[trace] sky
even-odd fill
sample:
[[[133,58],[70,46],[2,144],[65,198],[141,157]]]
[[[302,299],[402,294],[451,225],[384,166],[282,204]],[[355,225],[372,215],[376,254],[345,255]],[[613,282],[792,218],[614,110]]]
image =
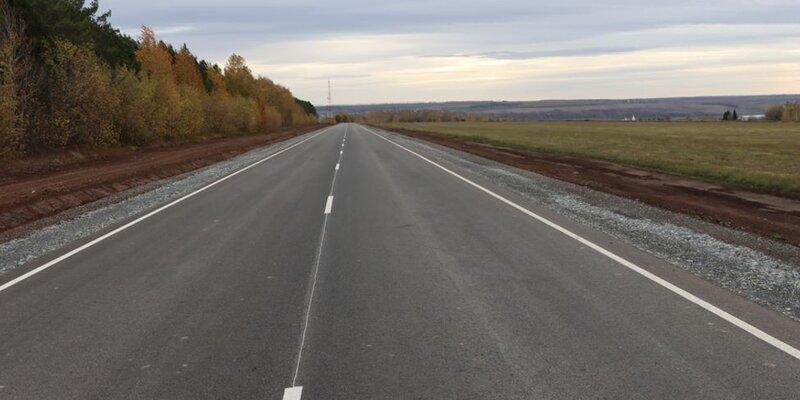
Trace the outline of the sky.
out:
[[[141,25],[152,27],[159,38],[176,45],[186,43],[196,56],[222,65],[232,52],[243,55],[254,72],[290,88],[296,96],[320,105],[326,103],[328,79],[333,85],[333,104],[351,104],[432,101],[675,97],[679,96],[800,93],[800,0],[738,0],[696,1],[594,0],[525,1],[425,0],[418,1],[342,0],[333,1],[205,0],[100,0],[101,9],[112,11],[111,23],[135,38]]]

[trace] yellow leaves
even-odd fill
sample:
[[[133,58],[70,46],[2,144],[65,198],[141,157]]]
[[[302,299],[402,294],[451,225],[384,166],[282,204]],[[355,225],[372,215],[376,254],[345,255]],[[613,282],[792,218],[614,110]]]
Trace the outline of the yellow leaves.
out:
[[[179,85],[180,109],[180,116],[176,131],[178,137],[189,137],[200,133],[204,127],[204,118],[203,105],[201,96],[207,96],[204,91],[201,93],[198,89],[188,85]]]
[[[283,123],[281,113],[275,108],[271,106],[267,105],[261,107],[260,117],[259,124],[263,130],[273,130],[281,127]]]
[[[211,94],[215,96],[227,96],[227,91],[224,77],[220,71],[216,67],[207,66],[205,71],[207,78],[211,83],[212,87]]]
[[[222,72],[217,66],[200,63],[185,45],[176,53],[167,45],[157,39],[152,29],[143,26],[135,54],[141,68],[138,73],[122,66],[112,69],[91,50],[60,39],[46,51],[39,68],[33,68],[32,59],[20,56],[25,39],[9,29],[0,29],[0,159],[14,156],[25,150],[56,149],[74,145],[89,146],[107,146],[121,143],[139,145],[160,140],[179,140],[206,135],[226,135],[265,132],[296,124],[314,123],[315,119],[298,106],[289,90],[265,78],[253,76],[243,57],[233,54]],[[32,71],[38,72],[37,79],[31,79]],[[35,86],[32,81],[42,82]]]
[[[200,91],[204,91],[205,87],[195,58],[185,45],[184,45],[176,55],[174,67],[175,80],[178,85],[186,85]]]
[[[139,44],[140,48],[152,48],[157,46],[157,44],[154,31],[150,28],[142,25],[140,32]]]
[[[150,28],[142,27],[139,42],[139,46],[136,52],[136,57],[143,71],[149,74],[157,79],[166,81],[168,80],[173,81],[173,71],[172,58],[165,48],[157,43],[153,32]]]
[[[47,118],[52,125],[52,129],[47,129],[44,143],[58,148],[70,144],[79,144],[97,146],[103,146],[117,143],[118,135],[113,122],[114,112],[120,100],[111,84],[111,69],[89,49],[79,47],[67,41],[57,40],[46,54],[45,61],[48,71],[48,79],[47,84],[49,88]]]
[[[6,4],[0,1],[0,160],[17,156],[25,149],[24,134],[28,124],[25,118],[25,113],[31,102],[30,76],[32,69],[30,54],[30,44],[23,35],[23,22],[8,9]]]
[[[115,120],[119,130],[121,142],[129,144],[142,145],[148,142],[153,137],[153,130],[150,125],[153,120],[150,114],[150,106],[155,89],[152,80],[148,77],[138,77],[134,72],[124,68],[120,68],[115,71],[113,85],[120,99],[120,105],[116,110]]]
[[[253,76],[249,68],[246,64],[243,57],[233,53],[229,58],[224,70],[224,75],[227,89],[230,94],[237,95],[249,98],[254,97],[256,88],[256,80]]]

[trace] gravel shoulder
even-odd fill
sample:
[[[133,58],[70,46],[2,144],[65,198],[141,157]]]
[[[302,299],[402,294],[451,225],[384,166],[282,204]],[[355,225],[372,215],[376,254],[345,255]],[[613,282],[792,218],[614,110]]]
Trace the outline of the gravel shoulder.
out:
[[[282,141],[321,127],[317,126],[304,126],[265,134],[213,139],[201,142],[177,144],[166,147],[152,147],[135,150],[118,148],[61,153],[23,160],[0,167],[0,240],[17,236],[41,219],[55,216],[80,206],[102,200],[136,188],[146,188],[175,176],[228,159],[234,156],[265,145]]]
[[[507,165],[455,149],[392,133],[386,133],[402,144],[438,162],[463,169],[549,208],[559,214],[625,241],[691,273],[796,320],[800,320],[800,251],[792,245],[649,205],[639,201],[602,192]],[[39,220],[34,229],[10,239],[0,240],[0,275],[6,274],[23,265],[74,242],[88,237],[160,205],[189,193],[217,179],[302,140],[311,134],[307,133],[287,140],[256,149],[227,160],[164,180],[160,180],[119,192],[52,217]]]
[[[36,259],[76,241],[92,236],[103,230],[121,223],[130,218],[185,195],[220,178],[303,140],[318,130],[310,132],[265,146],[260,147],[224,161],[165,179],[154,179],[149,182],[105,196],[96,201],[72,208],[62,213],[38,220],[34,223],[26,226],[26,230],[11,237],[0,238],[0,276]]]
[[[800,246],[800,200],[775,195],[770,193],[739,189],[721,184],[681,177],[606,161],[574,156],[529,151],[475,142],[468,138],[453,137],[432,133],[390,128],[398,133],[453,148],[519,168],[600,191],[635,200],[679,213],[686,214],[711,222]]]
[[[561,215],[615,237],[706,280],[796,320],[800,320],[800,250],[794,245],[703,220],[695,217],[646,204],[640,201],[595,190],[585,186],[545,176],[449,147],[400,134],[382,130],[384,134],[392,135],[392,139],[438,162],[465,170],[546,207]]]

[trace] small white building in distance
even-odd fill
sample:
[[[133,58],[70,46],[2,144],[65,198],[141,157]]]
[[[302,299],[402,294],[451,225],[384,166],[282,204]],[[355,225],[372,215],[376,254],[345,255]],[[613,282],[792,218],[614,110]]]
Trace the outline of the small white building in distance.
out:
[[[636,120],[636,119],[635,115],[633,115],[629,118],[624,118],[624,121],[635,122]]]

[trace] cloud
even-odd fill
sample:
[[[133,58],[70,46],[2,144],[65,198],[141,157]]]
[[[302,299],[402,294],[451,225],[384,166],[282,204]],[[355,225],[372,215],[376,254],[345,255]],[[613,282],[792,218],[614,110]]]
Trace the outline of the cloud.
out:
[[[368,78],[372,75],[366,74],[332,74],[328,75],[314,76],[305,77],[305,79],[310,80],[336,80],[357,79]]]
[[[521,51],[491,51],[479,53],[465,54],[452,54],[426,55],[421,57],[426,58],[451,58],[464,57],[489,58],[503,60],[513,60],[543,58],[558,57],[581,56],[616,53],[628,52],[640,50],[636,48],[578,48],[574,49],[568,48],[563,49],[543,50]]]
[[[327,95],[326,79],[333,79],[339,101],[353,103],[364,102],[463,99],[516,99],[582,97],[617,97],[635,92],[635,97],[670,95],[716,94],[772,91],[800,91],[797,80],[800,57],[796,44],[800,38],[800,3],[795,0],[764,0],[757,2],[741,0],[676,0],[658,3],[647,0],[562,0],[558,2],[531,0],[499,0],[488,3],[476,0],[378,2],[362,0],[316,1],[238,0],[175,0],[168,2],[152,0],[101,0],[101,7],[112,9],[112,23],[136,34],[140,25],[155,26],[157,33],[175,44],[186,42],[198,56],[221,64],[232,51],[244,55],[254,70],[292,88],[300,96],[319,102]]]

